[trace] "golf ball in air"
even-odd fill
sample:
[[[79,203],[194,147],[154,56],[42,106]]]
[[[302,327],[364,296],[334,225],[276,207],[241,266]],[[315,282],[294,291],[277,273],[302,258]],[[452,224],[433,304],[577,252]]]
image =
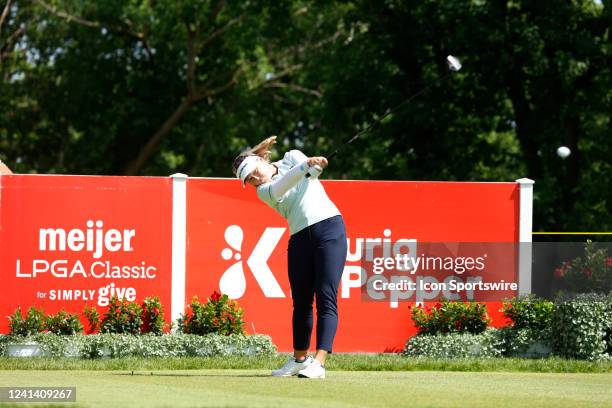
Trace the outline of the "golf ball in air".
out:
[[[557,148],[557,154],[560,158],[564,159],[568,157],[571,153],[571,150],[566,146],[561,146]]]

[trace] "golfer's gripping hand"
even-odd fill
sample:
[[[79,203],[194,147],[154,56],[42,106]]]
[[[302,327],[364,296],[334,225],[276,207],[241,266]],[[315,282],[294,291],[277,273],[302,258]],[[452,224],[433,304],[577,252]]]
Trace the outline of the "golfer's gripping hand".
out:
[[[324,157],[318,156],[316,157],[312,157],[308,158],[307,162],[310,167],[317,165],[323,168],[327,167],[328,163],[327,159]]]
[[[296,165],[279,179],[270,182],[262,186],[268,189],[268,195],[276,201],[281,201],[285,194],[301,180],[303,179],[304,175],[308,173],[310,167],[317,165],[323,167],[327,166],[327,160],[323,157],[314,157],[308,158],[300,152],[295,151],[298,159],[300,159],[298,152],[303,158],[301,164]]]

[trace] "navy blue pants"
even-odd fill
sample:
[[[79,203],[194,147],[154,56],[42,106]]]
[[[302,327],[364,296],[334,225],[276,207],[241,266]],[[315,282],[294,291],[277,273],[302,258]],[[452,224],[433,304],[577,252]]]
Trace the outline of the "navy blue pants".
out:
[[[316,332],[317,342],[316,348],[332,352],[332,347],[338,324],[337,294],[346,259],[347,250],[346,231],[342,217],[338,215],[312,225],[291,236],[289,240],[288,253],[288,270],[293,302],[293,345],[296,350],[309,350],[313,321],[313,300],[316,294],[317,324]]]

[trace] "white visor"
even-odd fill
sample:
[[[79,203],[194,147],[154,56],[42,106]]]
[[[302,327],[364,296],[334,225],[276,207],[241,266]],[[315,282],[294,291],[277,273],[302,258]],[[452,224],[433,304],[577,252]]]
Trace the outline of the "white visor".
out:
[[[245,186],[247,177],[256,169],[258,161],[258,156],[247,156],[242,162],[239,166],[236,172],[238,178],[242,180],[243,186]]]

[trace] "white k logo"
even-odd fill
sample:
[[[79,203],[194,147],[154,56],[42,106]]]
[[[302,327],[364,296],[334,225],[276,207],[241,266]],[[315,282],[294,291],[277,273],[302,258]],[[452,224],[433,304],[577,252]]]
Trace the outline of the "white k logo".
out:
[[[285,297],[284,293],[274,276],[267,263],[270,256],[287,228],[276,228],[270,227],[265,230],[246,262],[266,297]],[[243,231],[238,225],[231,225],[225,231],[224,236],[227,243],[231,248],[224,248],[221,253],[222,258],[229,261],[232,257],[238,261],[229,267],[222,276],[219,282],[219,286],[222,293],[226,294],[232,299],[237,299],[243,296],[246,290],[246,280],[241,259],[241,247],[243,240]],[[237,251],[235,254],[233,250]]]

